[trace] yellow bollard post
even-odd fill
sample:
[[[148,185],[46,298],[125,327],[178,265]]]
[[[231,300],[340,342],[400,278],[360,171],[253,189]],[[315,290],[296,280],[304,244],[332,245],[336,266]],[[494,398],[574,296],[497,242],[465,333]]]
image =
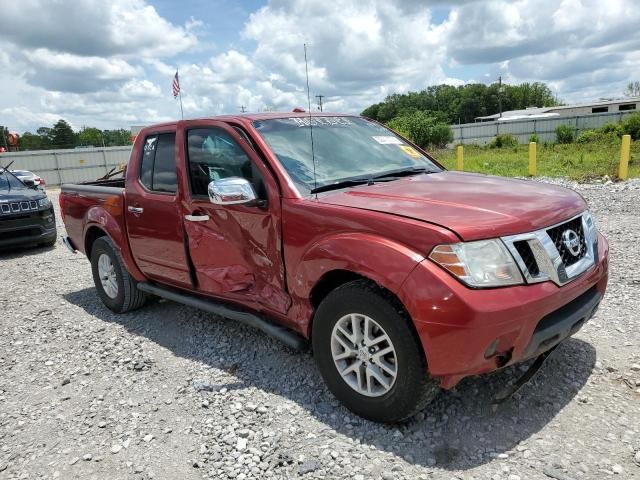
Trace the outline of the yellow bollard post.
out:
[[[536,176],[537,172],[537,146],[536,142],[529,142],[529,159],[528,172],[529,176]]]
[[[620,162],[619,169],[619,173],[618,175],[621,180],[628,180],[628,166],[630,158],[630,149],[631,139],[630,135],[623,135],[622,140]]]
[[[462,145],[458,145],[456,151],[456,168],[459,172],[464,170],[464,150]]]

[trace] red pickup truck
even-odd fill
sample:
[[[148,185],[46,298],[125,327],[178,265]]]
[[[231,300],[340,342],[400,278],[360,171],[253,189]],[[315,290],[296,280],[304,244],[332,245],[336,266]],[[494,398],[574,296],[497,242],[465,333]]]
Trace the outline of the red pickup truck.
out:
[[[363,417],[384,422],[402,421],[426,406],[441,388],[451,388],[464,377],[488,372],[528,359],[541,358],[590,319],[604,295],[608,277],[608,247],[583,199],[571,190],[535,182],[448,171],[415,144],[377,123],[357,116],[297,113],[267,113],[172,122],[145,128],[136,139],[124,178],[62,186],[60,205],[68,236],[63,241],[89,258],[98,295],[109,309],[122,313],[142,306],[148,294],[163,297],[252,325],[298,349],[310,347],[329,389],[350,409]]]

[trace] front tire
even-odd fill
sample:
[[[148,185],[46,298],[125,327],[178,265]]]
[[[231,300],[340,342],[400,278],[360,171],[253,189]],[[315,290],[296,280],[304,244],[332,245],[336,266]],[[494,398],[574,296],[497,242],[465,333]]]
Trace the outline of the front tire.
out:
[[[97,239],[93,244],[91,251],[91,261],[93,278],[99,297],[108,308],[117,313],[124,313],[139,308],[145,303],[146,297],[144,293],[138,290],[135,282],[127,270],[115,246],[109,237],[104,236]]]
[[[313,322],[312,339],[314,355],[319,369],[329,389],[345,406],[358,415],[377,422],[394,423],[407,419],[422,410],[440,391],[438,383],[428,375],[425,357],[418,338],[410,323],[410,319],[402,307],[387,291],[365,280],[357,280],[341,286],[327,295],[318,308]]]

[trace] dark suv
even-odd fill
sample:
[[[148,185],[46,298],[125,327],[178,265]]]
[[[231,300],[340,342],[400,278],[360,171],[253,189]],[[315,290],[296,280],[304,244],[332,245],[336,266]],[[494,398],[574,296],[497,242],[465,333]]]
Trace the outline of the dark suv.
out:
[[[0,249],[16,246],[45,245],[50,246],[55,244],[57,235],[55,217],[53,207],[46,194],[39,190],[26,185],[9,171],[0,167]]]

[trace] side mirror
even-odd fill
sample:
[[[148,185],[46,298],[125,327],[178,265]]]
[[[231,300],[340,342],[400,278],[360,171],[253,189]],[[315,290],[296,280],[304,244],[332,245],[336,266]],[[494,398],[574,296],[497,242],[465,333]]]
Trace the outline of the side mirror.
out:
[[[210,201],[214,204],[219,205],[245,204],[257,202],[257,196],[250,182],[243,178],[237,177],[230,177],[210,182],[208,186],[208,193]]]

